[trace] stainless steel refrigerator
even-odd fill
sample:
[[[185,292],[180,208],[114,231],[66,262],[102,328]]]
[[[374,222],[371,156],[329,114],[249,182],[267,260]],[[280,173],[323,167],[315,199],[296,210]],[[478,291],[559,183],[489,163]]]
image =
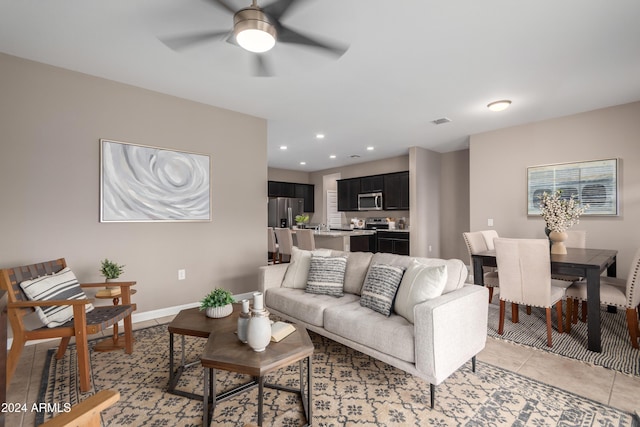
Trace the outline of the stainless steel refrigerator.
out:
[[[279,197],[277,198],[269,198],[268,207],[268,226],[273,227],[289,228],[295,225],[295,218],[296,216],[304,213],[304,198],[289,198]]]

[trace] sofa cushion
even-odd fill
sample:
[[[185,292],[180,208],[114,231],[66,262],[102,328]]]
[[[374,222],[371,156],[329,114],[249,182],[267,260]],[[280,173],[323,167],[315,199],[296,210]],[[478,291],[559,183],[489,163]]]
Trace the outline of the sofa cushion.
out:
[[[404,274],[397,293],[394,305],[394,311],[405,318],[411,323],[414,323],[414,316],[413,309],[415,305],[441,295],[447,280],[447,268],[443,265],[430,267],[423,264],[416,260],[412,260],[412,262]]]
[[[392,265],[407,268],[413,259],[427,266],[432,266],[445,265],[447,268],[447,281],[443,293],[444,294],[463,287],[468,275],[468,271],[464,263],[458,259],[452,259],[446,260],[434,258],[429,258],[411,257],[400,255],[384,253],[375,253],[371,261],[371,265],[382,264]]]
[[[31,300],[39,300],[43,301],[60,300],[85,299],[87,298],[76,277],[70,269],[67,267],[57,273],[21,282],[20,286],[23,290],[26,296]],[[49,328],[60,326],[73,318],[73,308],[70,304],[63,306],[36,307],[36,312],[40,320]],[[93,310],[93,305],[89,303],[85,308],[86,313]]]
[[[394,357],[410,363],[415,363],[414,326],[401,316],[393,314],[388,318],[367,308],[363,307],[356,301],[345,305],[327,307],[325,311],[324,318],[325,329],[330,332]]]
[[[344,292],[359,295],[361,294],[361,290],[373,255],[371,252],[354,252],[332,251],[331,256],[347,256],[347,263],[344,282]]]
[[[345,304],[359,300],[357,296],[350,294],[346,294],[341,298],[336,298],[332,296],[308,293],[301,289],[281,288],[271,288],[266,290],[265,301],[267,308],[271,308],[294,318],[318,327],[323,327],[324,320],[323,313],[326,308]]]
[[[404,272],[404,268],[390,265],[380,264],[370,266],[362,291],[360,302],[361,305],[388,316],[390,315],[396,293]]]
[[[288,288],[305,289],[307,284],[307,280],[312,254],[328,256],[331,254],[331,251],[326,249],[321,249],[313,251],[302,250],[295,246],[293,246],[290,262],[284,277],[282,284],[282,286]]]
[[[343,256],[331,257],[312,255],[307,282],[306,292],[311,293],[329,295],[336,297],[343,297],[343,288],[347,258]]]

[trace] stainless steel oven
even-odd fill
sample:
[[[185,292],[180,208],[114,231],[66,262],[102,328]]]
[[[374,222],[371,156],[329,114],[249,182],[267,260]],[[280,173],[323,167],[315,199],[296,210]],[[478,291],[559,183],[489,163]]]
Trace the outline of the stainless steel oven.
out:
[[[358,210],[361,211],[383,210],[382,196],[382,192],[375,192],[373,193],[364,193],[358,194]]]

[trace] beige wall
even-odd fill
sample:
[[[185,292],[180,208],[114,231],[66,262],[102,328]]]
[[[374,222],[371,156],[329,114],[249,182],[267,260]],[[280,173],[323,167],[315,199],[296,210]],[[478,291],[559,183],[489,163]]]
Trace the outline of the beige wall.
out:
[[[504,129],[472,136],[470,142],[470,230],[486,229],[488,218],[494,219],[494,227],[501,236],[543,238],[545,224],[540,217],[528,217],[526,213],[526,170],[528,166],[609,158],[620,158],[619,178],[621,215],[614,217],[595,217],[583,216],[574,229],[587,230],[587,246],[618,250],[618,276],[625,277],[629,271],[633,255],[640,246],[640,171],[637,164],[640,160],[640,102],[636,102],[551,120]]]
[[[440,218],[440,250],[440,257],[447,259],[456,258],[463,260],[465,264],[469,264],[467,248],[461,237],[463,232],[468,231],[470,217],[469,212],[469,150],[460,150],[441,154],[441,188],[439,212]]]
[[[299,171],[268,167],[268,180],[272,181],[276,181],[296,183],[309,184],[309,172]]]
[[[125,279],[136,280],[138,313],[197,301],[215,286],[222,286],[238,293],[257,289],[258,266],[265,263],[266,236],[264,230],[267,221],[265,195],[267,177],[266,150],[267,128],[265,120],[77,73],[0,54],[0,128],[2,135],[0,150],[0,197],[2,204],[0,227],[0,266],[6,267],[65,257],[81,281],[101,281],[98,271],[100,260],[106,257],[126,265]],[[99,223],[99,142],[102,138],[208,154],[212,157],[213,222],[204,223]],[[177,269],[186,269],[186,281],[177,281]]]

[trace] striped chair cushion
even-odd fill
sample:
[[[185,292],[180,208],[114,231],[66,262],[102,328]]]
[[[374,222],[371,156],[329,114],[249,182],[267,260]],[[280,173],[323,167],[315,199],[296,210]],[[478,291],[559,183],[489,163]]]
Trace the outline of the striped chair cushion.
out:
[[[86,296],[73,272],[68,267],[55,274],[43,276],[38,278],[21,282],[20,285],[27,297],[31,300],[45,301],[54,300],[86,299]],[[41,321],[49,328],[58,327],[73,318],[73,306],[52,306],[50,307],[36,307],[36,312]],[[93,308],[93,304],[86,304],[86,312],[90,312]]]
[[[347,258],[343,256],[333,257],[312,255],[307,282],[306,292],[311,293],[328,295],[337,297],[341,297],[344,295],[343,291],[345,271],[346,271]]]
[[[395,296],[402,279],[405,268],[403,267],[381,264],[377,264],[370,267],[362,289],[360,302],[361,306],[369,308],[386,316],[390,316]]]

